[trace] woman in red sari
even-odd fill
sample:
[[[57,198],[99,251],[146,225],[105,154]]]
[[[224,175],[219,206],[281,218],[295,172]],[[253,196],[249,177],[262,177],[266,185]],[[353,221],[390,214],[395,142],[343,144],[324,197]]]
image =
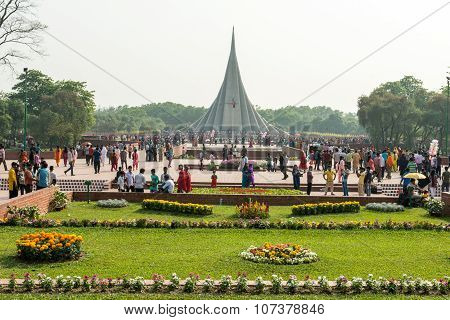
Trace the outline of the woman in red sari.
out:
[[[304,151],[302,150],[300,150],[300,169],[306,171],[307,167],[307,159]]]
[[[177,191],[178,193],[182,193],[185,192],[186,186],[185,188],[185,184],[186,180],[185,175],[186,177],[185,172],[183,169],[183,165],[180,164],[178,167],[179,171],[179,176],[177,182]]]
[[[191,176],[189,172],[189,169],[187,165],[185,165],[184,168],[184,173],[185,171],[184,177],[185,181],[184,186],[184,192],[188,193],[192,191]]]

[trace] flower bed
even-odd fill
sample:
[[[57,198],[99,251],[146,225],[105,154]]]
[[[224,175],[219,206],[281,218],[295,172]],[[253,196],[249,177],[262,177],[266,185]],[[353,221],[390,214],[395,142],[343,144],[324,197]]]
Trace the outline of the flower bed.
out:
[[[19,240],[16,241],[17,249],[17,254],[19,258],[29,261],[55,261],[76,259],[80,256],[82,237],[72,234],[63,234],[55,232],[48,233],[46,232],[39,232],[41,233],[26,234],[21,236]]]
[[[360,212],[360,206],[359,202],[353,201],[349,201],[347,202],[333,203],[325,202],[327,203],[308,204],[294,205],[291,209],[293,215],[315,215],[329,213],[345,213]]]
[[[165,211],[179,213],[197,215],[211,215],[213,212],[213,206],[187,203],[183,203],[161,200],[153,200],[147,199],[142,201],[142,208],[159,211]]]
[[[240,205],[241,206],[236,206],[236,213],[240,218],[245,219],[264,219],[269,217],[269,207],[267,204],[254,201],[256,202],[246,202]]]
[[[384,203],[370,203],[366,205],[366,209],[374,211],[385,212],[398,212],[403,211],[405,210],[404,206],[393,203],[388,203],[382,202]]]
[[[439,217],[443,216],[444,202],[437,199],[430,199],[425,202],[425,208],[431,216],[434,216]]]
[[[318,255],[306,248],[302,248],[299,244],[276,244],[266,243],[260,247],[251,246],[247,250],[240,253],[240,256],[246,260],[258,263],[280,264],[285,265],[292,265],[316,262],[319,260]]]
[[[97,206],[99,207],[106,208],[119,208],[126,207],[128,206],[128,202],[124,199],[108,199],[106,200],[100,200],[97,202]]]
[[[246,274],[239,274],[235,280],[229,275],[224,275],[216,280],[207,277],[202,280],[195,274],[191,274],[183,281],[174,273],[166,281],[162,275],[154,274],[151,279],[146,280],[142,277],[104,278],[100,278],[95,275],[91,277],[87,276],[59,276],[54,279],[43,274],[38,275],[38,279],[33,279],[28,272],[23,279],[17,279],[13,273],[10,278],[0,281],[0,292],[33,293],[78,293],[95,292],[108,294],[113,293],[157,293],[170,292],[175,294],[182,293],[196,293],[201,294],[208,293],[261,294],[265,293],[280,294],[294,294],[298,293],[307,294],[325,293],[330,294],[357,294],[361,293],[378,294],[402,294],[447,295],[450,289],[448,276],[430,280],[403,275],[400,279],[387,279],[383,277],[375,278],[370,273],[365,279],[357,277],[349,279],[342,275],[331,281],[324,276],[320,276],[316,279],[312,279],[307,276],[302,280],[298,280],[295,275],[290,275],[286,282],[281,276],[273,274],[269,281],[259,277],[254,280],[248,280]]]
[[[244,188],[234,187],[236,188],[230,187],[220,187],[218,188],[193,188],[192,193],[195,194],[235,194],[258,195],[300,195],[304,195],[305,193],[299,190],[289,189],[283,189],[281,188],[277,189],[273,188],[269,189],[261,188]]]
[[[50,209],[50,211],[58,211],[62,210],[67,207],[67,206],[69,202],[68,198],[65,192],[57,191],[55,191],[52,199],[49,205]]]
[[[33,228],[70,227],[93,227],[116,228],[161,228],[174,229],[178,228],[209,229],[274,229],[307,230],[313,229],[324,230],[427,230],[450,232],[450,223],[442,223],[438,224],[426,221],[410,221],[398,222],[390,220],[381,222],[377,221],[347,221],[343,222],[325,221],[318,222],[295,219],[272,221],[257,219],[246,220],[198,221],[185,220],[181,221],[172,221],[149,219],[145,218],[141,219],[123,220],[108,220],[86,219],[82,220],[76,219],[63,220],[45,219],[44,218],[32,220],[15,220],[14,219],[0,219],[0,226],[17,226]]]
[[[8,219],[19,220],[27,219],[31,220],[36,219],[40,216],[40,212],[38,207],[36,206],[26,206],[18,208],[19,207],[14,206],[12,207],[8,207],[7,212],[7,217]]]

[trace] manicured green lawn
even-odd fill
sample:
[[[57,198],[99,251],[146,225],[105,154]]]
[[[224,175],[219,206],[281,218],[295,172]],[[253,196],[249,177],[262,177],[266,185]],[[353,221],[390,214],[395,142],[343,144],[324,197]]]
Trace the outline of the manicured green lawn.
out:
[[[434,295],[410,295],[376,294],[334,295],[320,294],[302,295],[298,294],[294,295],[280,294],[276,295],[266,294],[251,295],[225,294],[171,294],[151,294],[143,293],[139,294],[115,293],[84,293],[70,294],[20,293],[11,294],[7,293],[0,293],[0,300],[68,300],[160,300],[194,300],[198,299],[205,300],[218,300],[222,299],[233,300],[301,300],[389,300],[404,300],[408,299],[421,300],[448,300],[450,296]]]
[[[25,233],[37,231],[34,229],[19,227],[1,227],[0,232],[0,277],[8,277],[12,272],[21,276],[26,272],[30,272],[34,275],[45,273],[51,276],[64,275],[88,275],[97,274],[102,277],[118,277],[125,274],[150,278],[153,273],[159,273],[167,276],[174,272],[184,278],[191,272],[199,273],[203,277],[209,274],[216,278],[227,273],[235,277],[238,272],[247,272],[250,280],[260,275],[268,279],[274,273],[287,277],[291,274],[295,274],[300,278],[309,275],[313,277],[324,275],[331,279],[343,274],[349,277],[356,276],[366,277],[370,272],[376,276],[399,277],[404,273],[425,278],[437,278],[448,274],[450,263],[450,238],[447,232],[425,231],[400,231],[366,230],[352,231],[330,230],[247,230],[225,229],[221,230],[203,229],[141,229],[119,228],[115,229],[97,228],[60,228],[51,230],[80,234],[84,237],[83,249],[86,255],[79,261],[48,264],[44,263],[25,263],[16,259],[15,240]],[[288,242],[302,244],[318,254],[321,261],[308,265],[286,266],[259,264],[240,259],[239,253],[251,245],[260,245],[265,242],[282,243]]]
[[[227,220],[238,219],[235,215],[235,207],[231,206],[215,206],[213,215],[207,216],[196,216],[146,210],[142,209],[140,204],[136,203],[130,203],[128,207],[111,209],[109,208],[99,208],[93,203],[88,204],[85,202],[72,202],[67,209],[60,212],[53,212],[46,215],[47,218],[64,220],[71,219],[92,219],[105,220],[120,219],[125,220],[147,218],[162,220],[194,220],[198,221],[203,220],[207,221],[216,220]],[[353,220],[370,221],[385,221],[389,220],[396,221],[427,221],[435,223],[450,223],[450,217],[437,218],[429,216],[425,209],[419,208],[408,209],[402,212],[387,213],[370,211],[363,208],[359,213],[345,213],[295,217],[296,218],[311,221],[329,221],[331,220],[336,222]],[[294,218],[291,214],[290,207],[276,206],[270,208],[270,220],[276,220]]]

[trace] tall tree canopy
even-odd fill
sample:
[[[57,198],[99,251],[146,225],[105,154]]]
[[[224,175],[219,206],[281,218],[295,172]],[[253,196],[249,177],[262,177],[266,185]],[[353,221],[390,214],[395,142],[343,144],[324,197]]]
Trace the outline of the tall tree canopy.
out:
[[[13,88],[13,92],[0,98],[0,112],[4,112],[5,116],[2,120],[5,129],[0,130],[0,138],[12,141],[16,141],[23,129],[25,103],[28,111],[28,134],[32,136],[43,145],[52,146],[65,144],[70,145],[76,143],[84,132],[92,127],[95,121],[94,117],[95,105],[93,92],[88,90],[85,83],[69,80],[55,81],[48,76],[37,70],[31,70],[26,73],[22,73],[18,78],[18,82]]]
[[[425,89],[421,81],[411,76],[406,76],[398,81],[384,83],[374,89],[370,95],[366,96],[361,96],[358,100],[358,111],[357,113],[360,124],[365,128],[374,143],[378,146],[385,146],[389,144],[398,145],[403,145],[407,147],[416,147],[425,146],[433,139],[440,139],[442,144],[445,122],[445,117],[442,117],[443,112],[446,105],[446,101],[442,92],[432,92]]]

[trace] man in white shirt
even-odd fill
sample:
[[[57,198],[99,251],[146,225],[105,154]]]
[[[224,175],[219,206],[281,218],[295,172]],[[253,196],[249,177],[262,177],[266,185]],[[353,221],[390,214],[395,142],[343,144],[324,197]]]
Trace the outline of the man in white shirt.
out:
[[[101,156],[100,160],[103,167],[105,164],[106,159],[107,155],[107,151],[108,152],[106,147],[104,146],[103,145],[101,152]]]
[[[117,182],[118,186],[118,191],[120,192],[124,192],[125,190],[125,182],[124,173],[125,172],[121,171],[118,178]]]
[[[71,176],[74,176],[73,169],[74,164],[76,159],[75,160],[75,155],[76,151],[71,147],[68,152],[67,157],[68,155],[68,161],[69,167],[68,169],[64,171],[64,175],[65,174],[70,171],[71,172]]]
[[[385,168],[386,164],[385,163],[385,158],[384,160],[383,156],[380,157],[380,161],[381,175],[382,179],[384,179]]]
[[[145,169],[143,168],[141,168],[139,173],[135,176],[135,192],[144,192],[144,190],[146,183],[146,179],[144,175],[145,171]]]
[[[173,180],[170,179],[168,175],[165,175],[164,180],[165,178],[165,181],[162,187],[163,192],[166,193],[173,193],[175,185]]]
[[[169,168],[165,167],[163,169],[163,174],[161,175],[160,182],[162,184],[164,184],[166,180],[165,177],[167,176],[169,180],[173,180],[171,176],[170,175],[169,173],[168,175],[168,169]]]
[[[125,176],[126,182],[126,192],[132,192],[134,191],[134,187],[135,179],[134,175],[132,171],[132,166],[129,166]]]

